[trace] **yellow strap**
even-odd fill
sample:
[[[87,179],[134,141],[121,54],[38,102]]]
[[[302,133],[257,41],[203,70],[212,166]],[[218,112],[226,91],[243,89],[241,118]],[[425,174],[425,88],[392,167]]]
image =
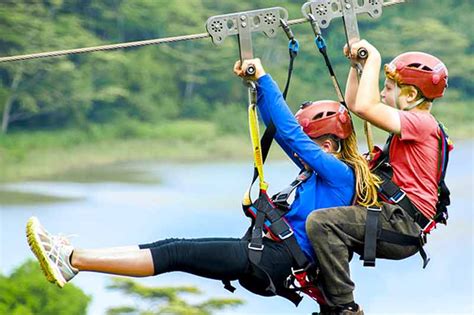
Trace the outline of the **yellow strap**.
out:
[[[364,121],[364,131],[366,138],[368,148],[369,160],[370,161],[373,159],[374,155],[373,151],[374,147],[373,136],[371,125],[368,121]]]
[[[253,150],[254,160],[255,166],[257,170],[259,178],[259,184],[260,190],[267,190],[268,184],[264,180],[263,165],[263,161],[261,149],[259,127],[256,108],[256,103],[251,103],[248,108],[249,128],[252,146]]]

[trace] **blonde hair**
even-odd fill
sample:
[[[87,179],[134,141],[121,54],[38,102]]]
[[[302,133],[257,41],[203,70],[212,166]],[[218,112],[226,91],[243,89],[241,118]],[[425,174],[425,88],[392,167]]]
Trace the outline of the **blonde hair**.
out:
[[[355,202],[359,205],[364,207],[375,206],[380,206],[378,200],[377,189],[381,183],[381,179],[369,170],[367,159],[359,153],[357,143],[355,132],[352,132],[347,138],[339,141],[341,148],[334,154],[337,158],[351,166],[355,172],[356,182],[356,195]]]

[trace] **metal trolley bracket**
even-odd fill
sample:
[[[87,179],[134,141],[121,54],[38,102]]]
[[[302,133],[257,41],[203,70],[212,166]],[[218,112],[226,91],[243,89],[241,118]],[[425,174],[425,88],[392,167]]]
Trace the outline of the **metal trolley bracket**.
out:
[[[304,4],[301,9],[302,13],[311,23],[315,33],[319,33],[321,28],[327,28],[332,20],[340,17],[342,18],[348,47],[355,41],[360,39],[357,17],[358,14],[366,13],[373,18],[377,18],[381,16],[383,6],[387,6],[404,2],[404,0],[313,0]],[[369,123],[365,120],[364,126],[370,158],[372,158],[373,142],[373,138],[371,128]],[[366,48],[361,48],[356,52],[360,60],[367,58],[368,54]],[[363,68],[360,63],[353,63],[360,77]]]
[[[308,14],[312,14],[320,28],[327,28],[332,20],[339,17],[343,18],[347,41],[350,42],[355,39],[359,39],[359,32],[356,15],[366,13],[372,18],[377,18],[381,16],[383,6],[387,6],[404,2],[404,0],[312,0],[314,1],[306,2],[302,7],[302,14],[308,19]]]
[[[240,56],[241,61],[253,58],[252,37],[252,32],[262,32],[269,37],[273,37],[276,35],[281,19],[286,22],[288,18],[288,14],[287,10],[281,7],[274,7],[270,8],[214,16],[209,18],[206,23],[206,28],[214,44],[222,44],[226,37],[233,35],[237,35],[238,37]]]

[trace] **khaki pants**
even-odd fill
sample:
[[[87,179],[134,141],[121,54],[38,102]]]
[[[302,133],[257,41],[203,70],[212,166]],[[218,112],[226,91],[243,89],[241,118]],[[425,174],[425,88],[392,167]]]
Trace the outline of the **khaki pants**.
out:
[[[350,278],[349,260],[353,252],[363,255],[366,216],[367,212],[366,208],[359,206],[335,207],[334,208],[320,209],[312,212],[306,222],[306,230],[316,254],[320,267],[320,281],[325,293],[331,304],[338,305],[349,303],[353,301],[354,284]],[[413,236],[418,236],[421,229],[416,222],[398,206],[384,203],[379,218],[381,228]],[[418,248],[414,246],[404,246],[378,241],[377,246],[376,257],[397,260],[406,258],[418,252]]]

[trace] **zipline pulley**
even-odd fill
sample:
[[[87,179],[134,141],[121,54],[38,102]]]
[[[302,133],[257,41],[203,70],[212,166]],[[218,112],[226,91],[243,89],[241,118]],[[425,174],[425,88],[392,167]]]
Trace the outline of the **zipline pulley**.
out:
[[[305,3],[302,7],[302,13],[310,22],[316,37],[316,43],[321,52],[323,45],[325,50],[325,43],[321,36],[320,28],[327,28],[332,20],[336,18],[342,18],[346,37],[347,46],[349,50],[352,43],[360,40],[359,30],[357,20],[357,15],[365,13],[374,18],[380,17],[382,13],[382,7],[405,2],[402,0],[383,0],[379,1],[367,0],[315,0]],[[366,137],[370,159],[372,158],[372,151],[374,146],[372,132],[370,125],[367,121],[364,121],[364,130]],[[360,48],[357,53],[359,60],[367,59],[368,55],[366,48]],[[363,68],[362,64],[354,62],[353,66],[357,71],[360,78]],[[334,75],[333,79],[340,101],[342,93],[338,83]]]
[[[210,17],[206,23],[206,28],[214,44],[221,45],[227,36],[236,35],[238,36],[239,49],[241,61],[253,58],[252,35],[253,32],[262,32],[269,37],[274,37],[277,33],[278,28],[282,19],[286,23],[288,16],[287,10],[281,7],[269,8],[221,15]],[[247,70],[247,75],[252,76],[255,72],[255,67],[249,66]]]
[[[241,62],[254,58],[252,42],[252,33],[257,32],[262,32],[268,37],[275,37],[279,28],[281,25],[289,38],[291,37],[295,43],[293,34],[287,23],[288,18],[288,14],[287,10],[281,7],[274,7],[270,8],[228,14],[210,17],[206,23],[206,28],[214,44],[221,45],[227,36],[237,35],[239,46],[239,53]],[[256,83],[244,77],[244,82],[248,89],[248,112],[250,132],[254,158],[255,171],[258,175],[260,186],[260,191],[266,191],[268,184],[264,181],[263,166],[264,161],[260,139],[256,107],[257,93]],[[250,191],[252,186],[252,183],[244,196],[243,204],[250,205],[251,203]],[[255,74],[255,68],[251,64],[246,70],[246,75],[249,77]]]

